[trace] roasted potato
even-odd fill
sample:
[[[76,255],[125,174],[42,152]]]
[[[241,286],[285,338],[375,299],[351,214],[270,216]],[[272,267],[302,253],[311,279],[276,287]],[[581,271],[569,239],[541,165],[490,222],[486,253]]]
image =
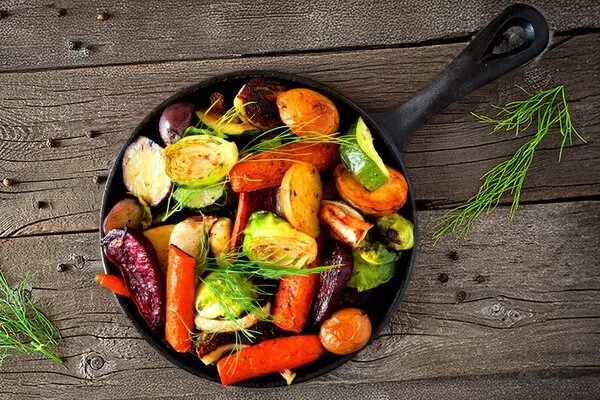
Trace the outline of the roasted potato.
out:
[[[283,213],[286,219],[294,228],[315,238],[319,236],[320,231],[319,222],[319,208],[322,197],[322,186],[319,173],[314,165],[306,163],[295,163],[288,169],[283,178],[280,188],[280,200]]]
[[[319,93],[309,89],[303,88],[295,88],[278,95],[277,102],[280,117],[284,124],[288,126],[292,132],[299,136],[303,136],[319,134],[324,135],[330,135],[336,133],[339,127],[340,118],[338,110],[331,100]]]
[[[156,206],[164,200],[169,194],[171,190],[172,182],[165,172],[165,159],[163,155],[163,148],[150,139],[144,136],[141,136],[126,148],[124,154],[122,163],[123,177],[123,181],[128,191],[141,198],[150,206]]]
[[[194,108],[194,104],[187,102],[178,102],[167,107],[163,112],[159,121],[159,131],[161,138],[166,145],[173,144],[180,140],[184,132],[190,125]]]
[[[132,198],[126,198],[116,203],[103,221],[103,229],[106,234],[113,229],[121,229],[127,227],[137,229],[139,230],[144,228],[142,222],[144,221],[145,211],[142,205],[136,200]]]
[[[344,167],[343,164],[339,164],[334,171],[334,178],[337,190],[346,203],[359,211],[366,216],[379,217],[393,214],[399,210],[405,203],[407,199],[408,189],[407,183],[403,175],[398,171],[386,165],[389,172],[389,180],[381,187],[371,192],[364,188],[355,176]]]

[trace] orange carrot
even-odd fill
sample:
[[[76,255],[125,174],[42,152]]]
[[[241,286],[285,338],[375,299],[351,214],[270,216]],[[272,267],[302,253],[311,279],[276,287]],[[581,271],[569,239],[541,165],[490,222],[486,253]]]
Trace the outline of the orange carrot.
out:
[[[172,244],[169,249],[168,263],[166,285],[166,307],[165,338],[175,351],[180,352],[186,352],[191,350],[192,346],[190,335],[193,328],[193,316],[195,291],[196,259],[187,254]]]
[[[308,316],[317,287],[319,279],[319,274],[314,274],[299,276],[286,276],[281,279],[275,298],[272,312],[273,322],[279,328],[297,333],[301,332],[307,320]],[[317,240],[318,248],[318,255],[314,262],[306,268],[313,268],[320,265],[322,250],[328,235],[323,228]]]
[[[102,286],[109,289],[115,293],[122,296],[126,297],[130,297],[129,291],[124,282],[122,278],[117,276],[106,274],[96,274],[95,280]]]
[[[230,183],[234,192],[250,192],[280,185],[287,169],[296,162],[304,162],[312,164],[321,172],[336,165],[340,161],[338,146],[332,143],[323,143],[309,144],[301,142],[297,142],[279,147],[275,150],[259,154],[237,164],[230,170]]]
[[[272,312],[273,318],[273,323],[281,329],[298,333],[301,332],[307,320],[308,316],[319,279],[319,274],[314,274],[299,276],[287,276],[281,279],[274,303],[274,307]]]
[[[317,335],[300,335],[302,336],[281,337],[264,341],[260,343],[241,350],[222,359],[216,364],[222,385],[229,385],[265,374],[299,367],[314,361],[324,354],[324,350]]]

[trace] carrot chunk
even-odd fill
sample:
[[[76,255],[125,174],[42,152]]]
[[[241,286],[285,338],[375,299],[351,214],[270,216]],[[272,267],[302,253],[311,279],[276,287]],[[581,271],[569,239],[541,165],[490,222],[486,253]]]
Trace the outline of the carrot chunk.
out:
[[[102,286],[109,289],[115,293],[122,296],[126,297],[130,297],[130,294],[122,278],[117,276],[106,274],[96,274],[95,280]]]
[[[317,335],[299,335],[301,336],[281,337],[268,340],[241,350],[222,359],[217,364],[217,369],[223,385],[229,385],[269,373],[300,367],[314,361],[324,354],[324,350]]]
[[[186,352],[191,350],[192,346],[192,342],[190,337],[193,327],[193,316],[195,291],[196,259],[192,257],[172,244],[169,249],[166,288],[166,308],[165,337],[167,341],[176,352]]]

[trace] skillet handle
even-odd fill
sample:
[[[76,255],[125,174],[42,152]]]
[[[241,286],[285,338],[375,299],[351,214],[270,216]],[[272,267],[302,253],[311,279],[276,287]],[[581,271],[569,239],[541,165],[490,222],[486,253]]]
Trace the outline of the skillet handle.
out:
[[[401,106],[389,112],[373,115],[373,119],[389,136],[400,152],[415,130],[431,117],[455,101],[501,76],[521,66],[541,53],[547,46],[549,39],[549,33],[546,21],[542,14],[533,7],[522,4],[516,4],[507,8],[474,37],[468,45],[430,84]],[[498,52],[497,46],[503,41],[505,32],[512,27],[521,27],[522,42],[516,48],[503,52]]]

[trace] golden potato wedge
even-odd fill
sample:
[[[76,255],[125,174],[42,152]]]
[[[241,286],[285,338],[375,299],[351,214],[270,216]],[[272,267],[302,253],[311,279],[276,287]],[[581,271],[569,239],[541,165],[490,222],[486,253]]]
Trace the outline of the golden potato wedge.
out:
[[[172,224],[154,227],[143,232],[144,236],[151,242],[157,254],[157,258],[164,276],[166,276],[166,272],[168,263],[168,256],[171,234],[175,225]]]
[[[288,169],[283,178],[280,188],[280,200],[284,216],[289,223],[296,229],[314,238],[318,237],[320,232],[319,221],[319,210],[322,197],[322,185],[320,176],[318,170],[314,165],[306,163],[295,163]]]

